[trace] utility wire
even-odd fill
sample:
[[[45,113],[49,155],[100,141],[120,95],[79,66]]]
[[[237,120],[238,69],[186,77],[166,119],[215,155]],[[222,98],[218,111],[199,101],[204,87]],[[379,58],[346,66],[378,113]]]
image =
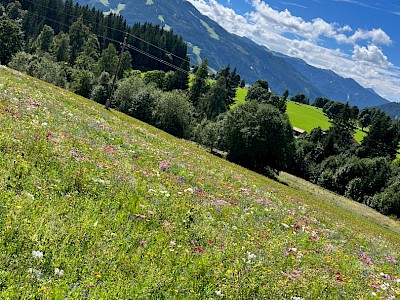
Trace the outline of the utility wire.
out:
[[[133,34],[114,28],[108,26],[104,24],[98,24],[101,26],[108,29],[125,34],[134,38],[146,44],[166,53],[167,55],[175,57],[183,61],[190,63],[190,60],[181,57],[169,51],[151,43]],[[48,6],[37,3],[35,1],[31,0],[23,0],[25,1],[41,7],[55,11],[57,11],[56,9]],[[61,14],[72,17],[76,17],[76,15],[64,12]],[[90,23],[90,21],[86,19],[83,18],[83,14],[82,16],[83,20]],[[67,26],[69,26],[66,24],[61,24]]]
[[[133,50],[154,60],[158,61],[158,62],[176,70],[177,71],[182,72],[188,75],[191,74],[190,72],[178,67],[173,64],[153,55],[149,53],[130,44],[125,44],[125,47]],[[92,34],[96,35],[96,36],[110,41],[116,43],[122,44],[122,42],[121,41],[92,32]],[[64,23],[45,16],[42,16],[43,18],[58,24],[61,25],[68,26],[68,25]]]

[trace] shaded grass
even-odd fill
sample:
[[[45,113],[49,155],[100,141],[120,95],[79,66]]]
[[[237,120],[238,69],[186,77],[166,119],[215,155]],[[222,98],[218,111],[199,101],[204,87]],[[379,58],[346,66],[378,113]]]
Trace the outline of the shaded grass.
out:
[[[344,211],[342,213],[348,214],[350,219],[358,218],[370,224],[378,224],[384,228],[394,232],[393,237],[400,233],[400,221],[386,216],[384,216],[375,210],[365,205],[339,195],[334,193],[319,186],[311,183],[303,179],[299,178],[287,173],[282,172],[279,177],[282,182],[286,183],[291,187],[304,193],[308,193],[313,200],[318,199],[324,199],[320,201],[323,206],[328,206],[332,205]],[[329,203],[329,205],[325,204]]]

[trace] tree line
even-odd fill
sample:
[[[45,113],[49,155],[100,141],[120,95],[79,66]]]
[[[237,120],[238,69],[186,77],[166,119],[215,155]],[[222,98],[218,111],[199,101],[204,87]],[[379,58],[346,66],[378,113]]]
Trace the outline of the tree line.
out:
[[[150,24],[136,25],[128,27],[120,16],[105,16],[98,11],[67,2],[53,0],[45,4],[37,1],[10,2],[1,0],[0,13],[0,61],[14,68],[52,83],[69,89],[104,105],[110,97],[114,78],[118,81],[110,106],[131,116],[153,125],[177,137],[193,140],[209,148],[211,152],[226,155],[227,159],[263,174],[274,177],[280,171],[287,171],[343,195],[370,206],[385,214],[400,215],[400,175],[398,164],[394,163],[400,139],[400,125],[378,110],[372,109],[360,110],[356,107],[322,98],[316,98],[312,105],[323,109],[333,125],[326,131],[317,128],[295,140],[286,111],[286,104],[288,100],[309,104],[310,100],[301,93],[290,97],[287,89],[282,96],[273,93],[266,80],[257,80],[249,89],[244,103],[233,108],[237,88],[245,85],[237,71],[229,65],[215,73],[209,71],[207,59],[194,69],[189,83],[189,65],[186,53],[186,47],[181,38]],[[121,44],[112,41],[122,41],[125,32],[131,32],[137,41],[128,40],[128,45],[135,45],[147,54],[154,54],[153,58],[143,54],[132,53],[132,48],[121,53]],[[352,139],[357,126],[367,132],[360,146]],[[168,62],[181,69],[177,70],[164,62]],[[56,16],[63,21],[55,23]]]

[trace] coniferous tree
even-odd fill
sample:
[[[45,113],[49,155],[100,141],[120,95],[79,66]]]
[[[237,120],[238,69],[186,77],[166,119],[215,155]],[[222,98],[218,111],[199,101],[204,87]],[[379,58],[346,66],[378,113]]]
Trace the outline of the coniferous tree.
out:
[[[53,41],[54,35],[54,30],[50,26],[46,25],[45,24],[41,32],[37,38],[33,46],[34,50],[39,50],[44,52],[48,52],[51,51],[51,45]]]
[[[57,61],[61,61],[68,62],[70,61],[70,55],[71,51],[70,46],[70,40],[69,35],[61,31],[58,35],[54,36],[51,46],[52,52]]]
[[[21,30],[21,26],[17,22],[4,16],[0,18],[0,64],[8,64],[13,54],[17,53],[18,51],[22,49],[23,45],[23,34]]]
[[[70,42],[71,50],[70,61],[72,65],[75,61],[75,60],[79,55],[85,43],[88,39],[90,35],[90,32],[89,27],[84,24],[83,19],[81,16],[78,20],[73,23],[69,29]]]
[[[114,76],[116,71],[117,71],[118,59],[118,54],[116,48],[114,44],[110,43],[107,48],[103,51],[98,61],[98,71],[101,72],[105,71],[109,73],[112,77]]]
[[[380,111],[376,111],[373,116],[369,130],[366,137],[362,140],[361,146],[358,153],[362,157],[372,157],[387,156],[393,159],[396,157],[399,146],[400,138],[400,133],[399,128],[394,121],[390,120],[392,119],[384,113]]]
[[[200,111],[204,114],[207,119],[211,120],[215,120],[217,116],[226,111],[227,110],[226,101],[228,95],[228,91],[226,87],[226,81],[225,77],[221,76],[217,80],[211,87],[207,93],[202,97],[201,96],[199,107],[200,105]]]
[[[200,98],[206,93],[209,88],[208,81],[207,83],[208,73],[208,63],[207,59],[204,59],[198,68],[194,76],[192,83],[192,85],[189,91],[189,99],[195,108],[197,108],[199,104]]]

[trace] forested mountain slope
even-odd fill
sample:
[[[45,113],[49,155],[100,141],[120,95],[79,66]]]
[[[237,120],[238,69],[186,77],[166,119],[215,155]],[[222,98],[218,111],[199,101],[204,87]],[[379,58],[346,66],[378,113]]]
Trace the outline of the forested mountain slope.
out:
[[[364,88],[353,80],[343,78],[331,71],[316,68],[305,63],[304,61],[283,56],[255,43],[248,39],[229,33],[215,22],[198,12],[196,8],[187,1],[179,0],[157,0],[153,1],[141,0],[132,0],[122,4],[117,0],[106,1],[78,0],[82,4],[86,4],[108,12],[112,11],[118,12],[126,18],[129,24],[149,22],[171,29],[176,33],[183,36],[188,45],[192,64],[199,64],[200,60],[207,58],[211,67],[217,71],[229,64],[233,67],[237,67],[239,74],[250,84],[259,79],[267,80],[273,88],[275,93],[282,94],[288,88],[292,96],[301,92],[311,99],[318,97],[326,97],[337,101],[348,102],[361,108],[383,104],[389,102],[380,96]]]

